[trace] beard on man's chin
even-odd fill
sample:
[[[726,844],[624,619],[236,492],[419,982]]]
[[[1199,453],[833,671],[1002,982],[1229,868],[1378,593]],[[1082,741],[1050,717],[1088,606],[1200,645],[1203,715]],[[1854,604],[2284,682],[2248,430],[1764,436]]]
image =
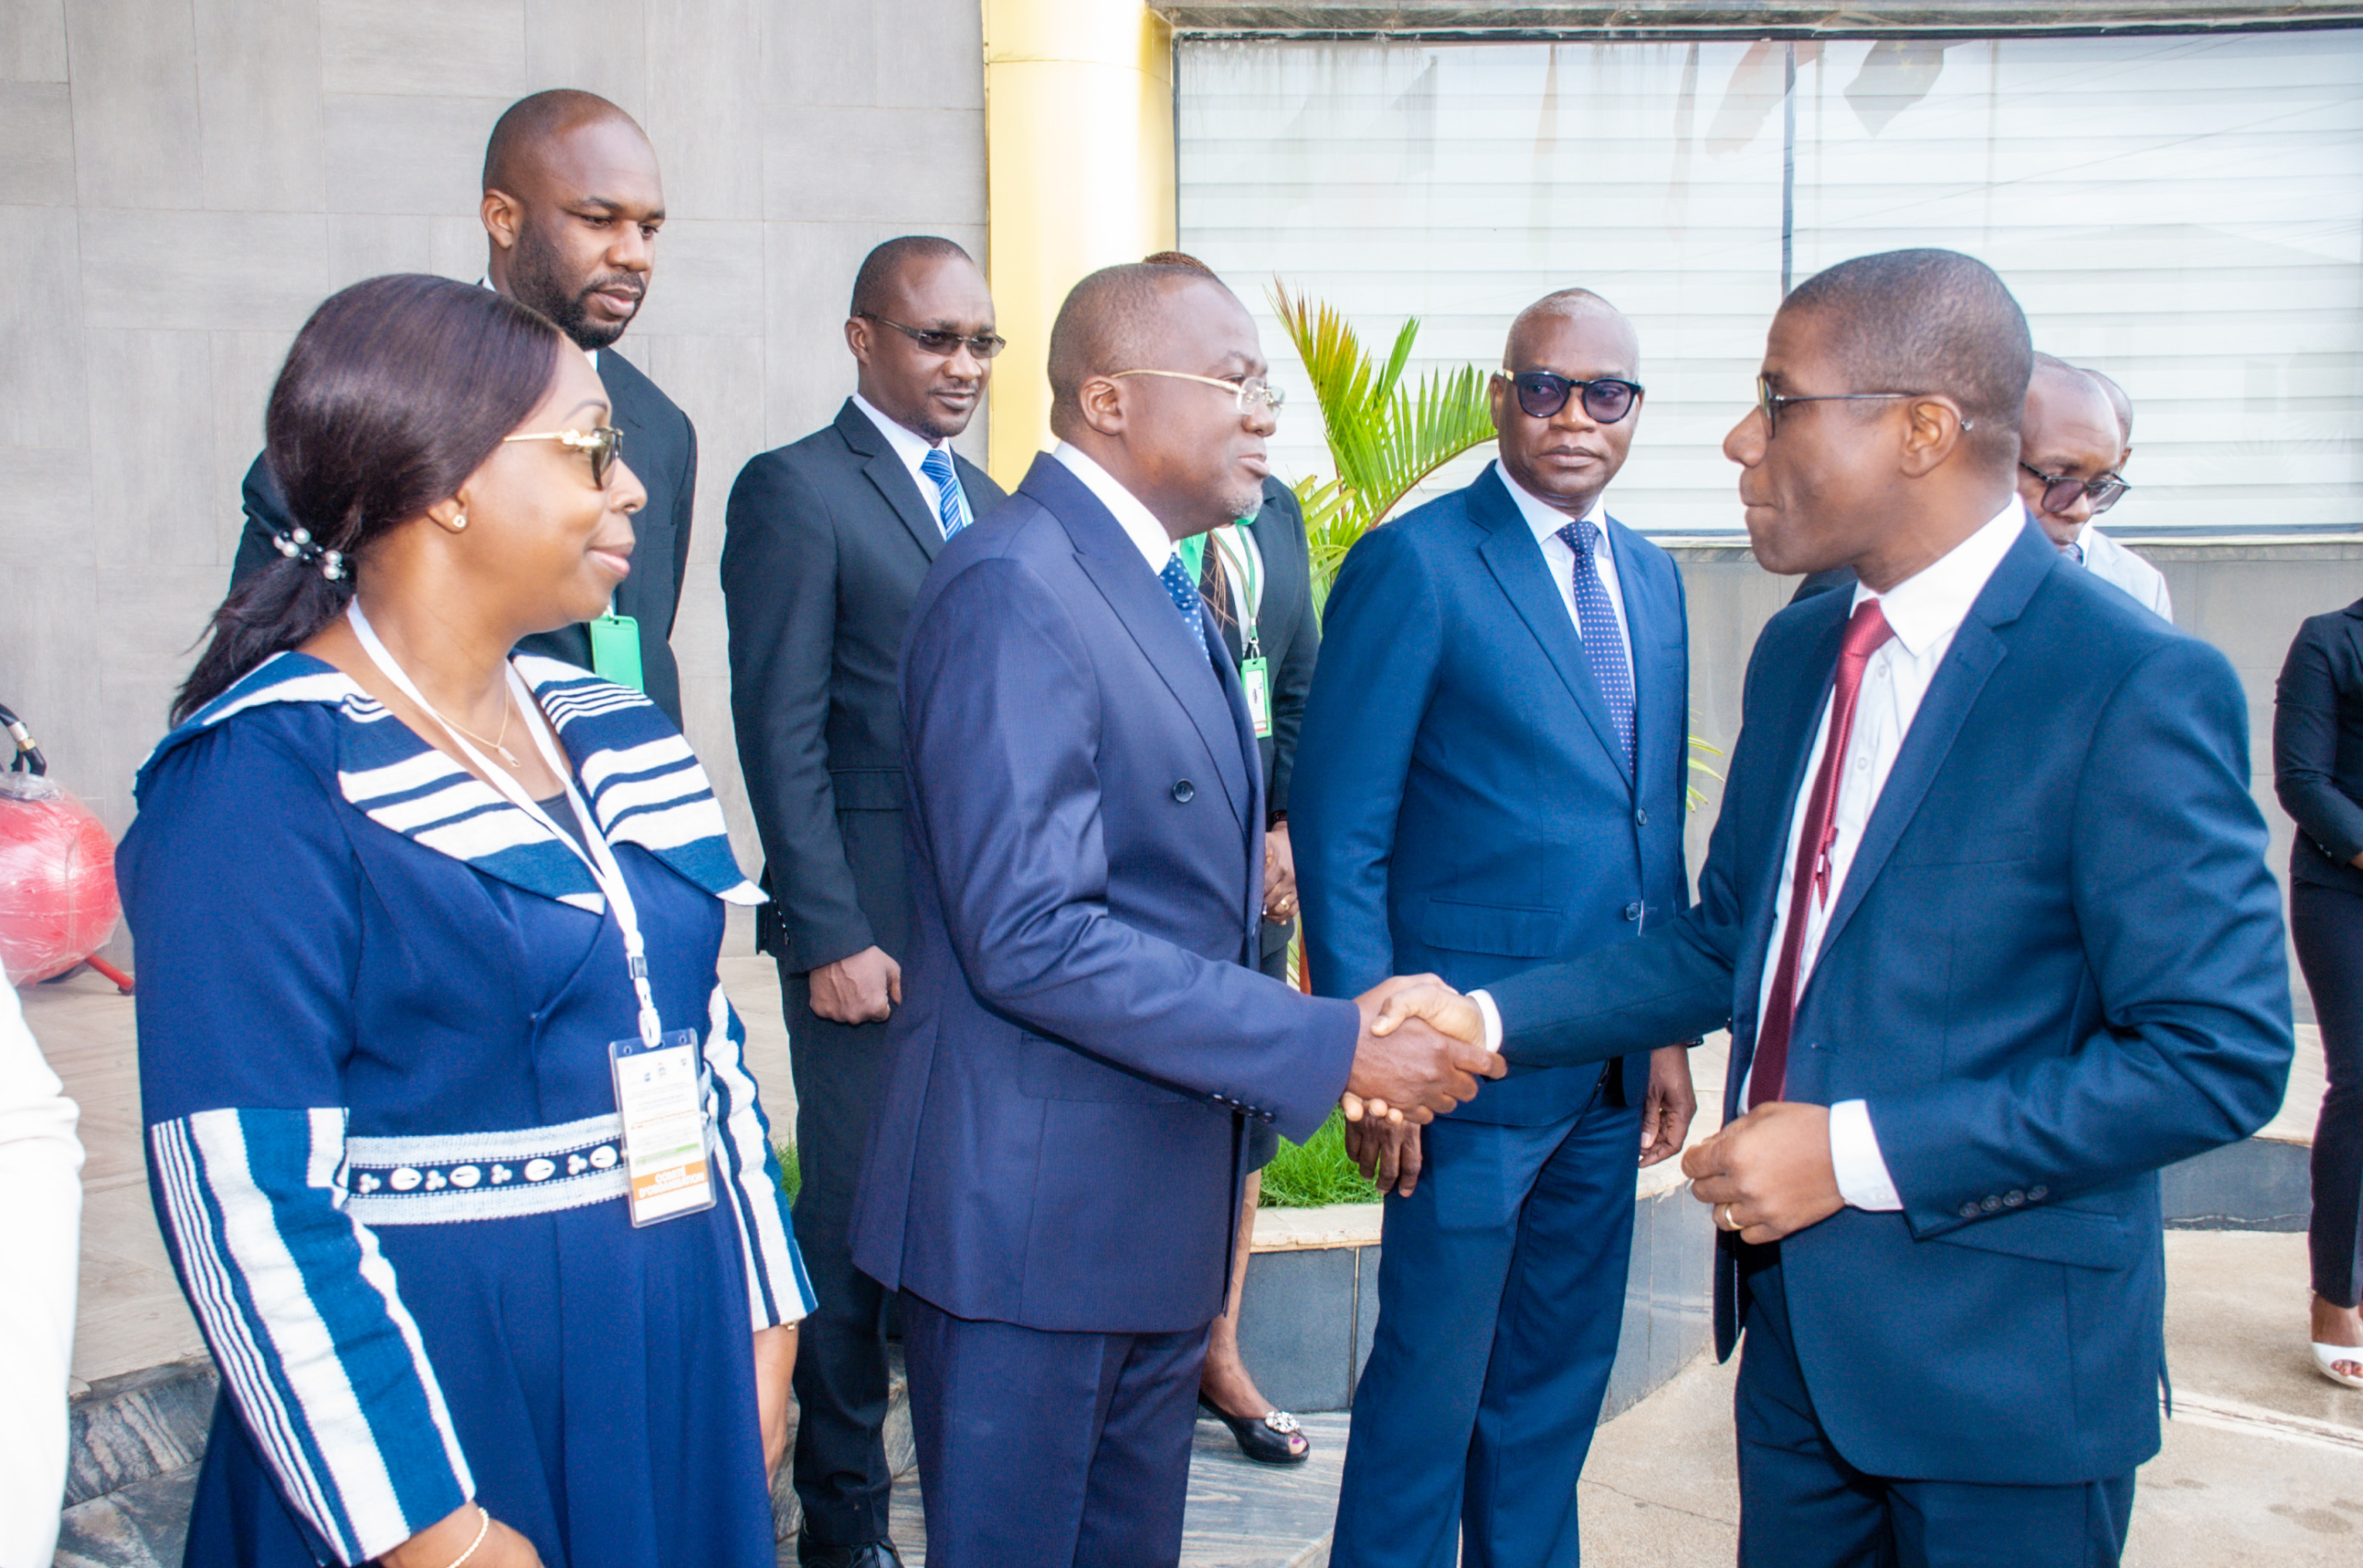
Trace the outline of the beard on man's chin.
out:
[[[530,226],[522,233],[509,280],[516,298],[547,317],[585,353],[606,348],[622,336],[633,317],[612,323],[592,317],[588,303],[593,294],[619,284],[635,293],[634,317],[645,289],[642,280],[630,274],[595,275],[576,289],[561,275],[560,259],[554,248],[544,245]]]

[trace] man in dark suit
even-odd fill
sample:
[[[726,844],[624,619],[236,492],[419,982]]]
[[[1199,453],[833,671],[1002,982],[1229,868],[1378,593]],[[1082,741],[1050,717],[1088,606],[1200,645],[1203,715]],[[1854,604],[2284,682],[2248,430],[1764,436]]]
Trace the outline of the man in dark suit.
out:
[[[1778,573],[1852,565],[1860,581],[1776,615],[1759,639],[1698,905],[1656,933],[1444,1003],[1433,990],[1398,999],[1529,1066],[1578,1063],[1731,1022],[1725,1129],[1684,1157],[1721,1232],[1716,1304],[1719,1350],[1747,1331],[1736,1399],[1744,1563],[2087,1565],[2118,1561],[2138,1466],[2158,1451],[2165,1285],[2158,1168],[2249,1134],[2279,1106],[2293,1047],[2280,915],[2249,778],[2244,697],[2228,662],[2067,563],[2023,513],[2013,478],[2032,353],[2023,316],[1997,277],[1968,257],[1926,249],[1861,257],[1823,272],[1791,293],[1770,328],[1758,405],[1726,438],[1758,559]]]
[[[902,726],[895,666],[915,594],[946,540],[1005,498],[991,480],[949,448],[977,411],[1001,343],[987,282],[963,248],[943,238],[907,235],[876,246],[858,271],[845,335],[857,365],[857,389],[828,427],[750,460],[733,486],[720,572],[729,623],[733,706],[741,765],[768,864],[757,945],[778,962],[791,1042],[801,1182],[794,1217],[821,1305],[805,1323],[796,1377],[799,1415],[794,1476],[804,1511],[798,1554],[805,1568],[870,1568],[899,1561],[888,1538],[891,1474],[881,1434],[888,1403],[887,1293],[853,1265],[847,1227],[866,1131],[884,1071],[887,1021],[900,992],[910,916],[904,852]]]
[[[1324,994],[1354,994],[1390,974],[1433,971],[1462,989],[1651,930],[1685,904],[1686,628],[1684,591],[1672,558],[1606,513],[1603,495],[1626,458],[1641,413],[1637,338],[1625,316],[1588,290],[1565,290],[1533,304],[1513,323],[1491,392],[1499,458],[1470,485],[1372,531],[1349,553],[1328,600],[1325,651],[1309,703],[1292,801],[1312,978]],[[1573,1562],[1577,1547],[1576,1488],[1615,1356],[1628,1266],[1637,1168],[1679,1151],[1695,1107],[1685,1047],[1661,1043],[1621,1062],[1515,1073],[1428,1128],[1361,1126],[1351,1140],[1388,1186],[1374,1346],[1357,1391],[1331,1560],[1341,1566],[1424,1568],[1455,1559],[1522,1568]]]
[[[1148,1568],[1178,1562],[1199,1358],[1224,1296],[1249,1118],[1308,1137],[1344,1091],[1426,1115],[1469,1098],[1491,1059],[1424,1034],[1403,1052],[1365,1034],[1381,993],[1349,1001],[1310,999],[1254,971],[1261,921],[1263,788],[1246,700],[1175,543],[1248,513],[1259,496],[1273,412],[1253,319],[1219,282],[1186,269],[1134,264],[1086,277],[1062,305],[1048,350],[1058,452],[1039,458],[1011,501],[947,545],[915,602],[902,674],[913,929],[887,1083],[872,1123],[854,1224],[856,1263],[901,1295],[931,1563]]]
[[[616,592],[611,621],[600,627],[595,652],[592,622],[527,638],[519,647],[639,685],[677,725],[682,719],[678,668],[669,645],[690,549],[697,461],[695,430],[688,416],[613,346],[640,309],[652,274],[654,244],[666,216],[658,166],[645,134],[622,109],[589,92],[553,89],[516,102],[498,120],[486,148],[480,217],[488,237],[487,284],[548,317],[591,356],[609,398],[625,458],[648,492],[648,503],[632,518],[636,540],[630,574]],[[279,541],[301,527],[259,455],[241,487],[246,521],[233,571],[234,588],[279,554]]]

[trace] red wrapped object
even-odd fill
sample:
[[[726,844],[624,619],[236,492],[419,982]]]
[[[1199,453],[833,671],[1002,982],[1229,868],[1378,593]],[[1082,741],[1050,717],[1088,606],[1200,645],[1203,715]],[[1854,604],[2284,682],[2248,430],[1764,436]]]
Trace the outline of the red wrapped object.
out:
[[[45,777],[28,772],[0,773],[0,972],[12,985],[28,985],[59,975],[90,958],[112,935],[121,911],[114,876],[114,845],[103,824],[89,809]]]

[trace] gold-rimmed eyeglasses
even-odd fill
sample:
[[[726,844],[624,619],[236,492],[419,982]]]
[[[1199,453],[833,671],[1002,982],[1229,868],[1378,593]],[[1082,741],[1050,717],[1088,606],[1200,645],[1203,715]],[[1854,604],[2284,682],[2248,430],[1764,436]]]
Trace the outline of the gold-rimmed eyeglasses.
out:
[[[594,486],[606,489],[608,475],[620,457],[623,436],[619,429],[610,425],[599,425],[587,432],[570,429],[554,432],[516,434],[503,438],[503,444],[527,441],[554,440],[571,449],[588,454]]]
[[[1285,390],[1259,377],[1229,379],[1162,369],[1136,369],[1109,374],[1110,379],[1136,376],[1147,376],[1186,380],[1222,389],[1233,393],[1239,413],[1244,418],[1258,407],[1267,409],[1277,417],[1285,401]]]

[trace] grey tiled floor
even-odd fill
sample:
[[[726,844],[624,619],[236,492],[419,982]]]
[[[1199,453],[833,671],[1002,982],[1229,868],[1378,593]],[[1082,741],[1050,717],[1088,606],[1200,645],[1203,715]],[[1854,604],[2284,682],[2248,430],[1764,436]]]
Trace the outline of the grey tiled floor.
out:
[[[1192,1466],[1182,1561],[1185,1568],[1313,1568],[1325,1564],[1349,1418],[1343,1411],[1301,1417],[1314,1451],[1303,1466],[1282,1467],[1257,1465],[1241,1457],[1227,1430],[1210,1420],[1198,1422]],[[908,1568],[923,1568],[927,1556],[921,1497],[915,1475],[897,1480],[894,1504],[894,1536]]]

